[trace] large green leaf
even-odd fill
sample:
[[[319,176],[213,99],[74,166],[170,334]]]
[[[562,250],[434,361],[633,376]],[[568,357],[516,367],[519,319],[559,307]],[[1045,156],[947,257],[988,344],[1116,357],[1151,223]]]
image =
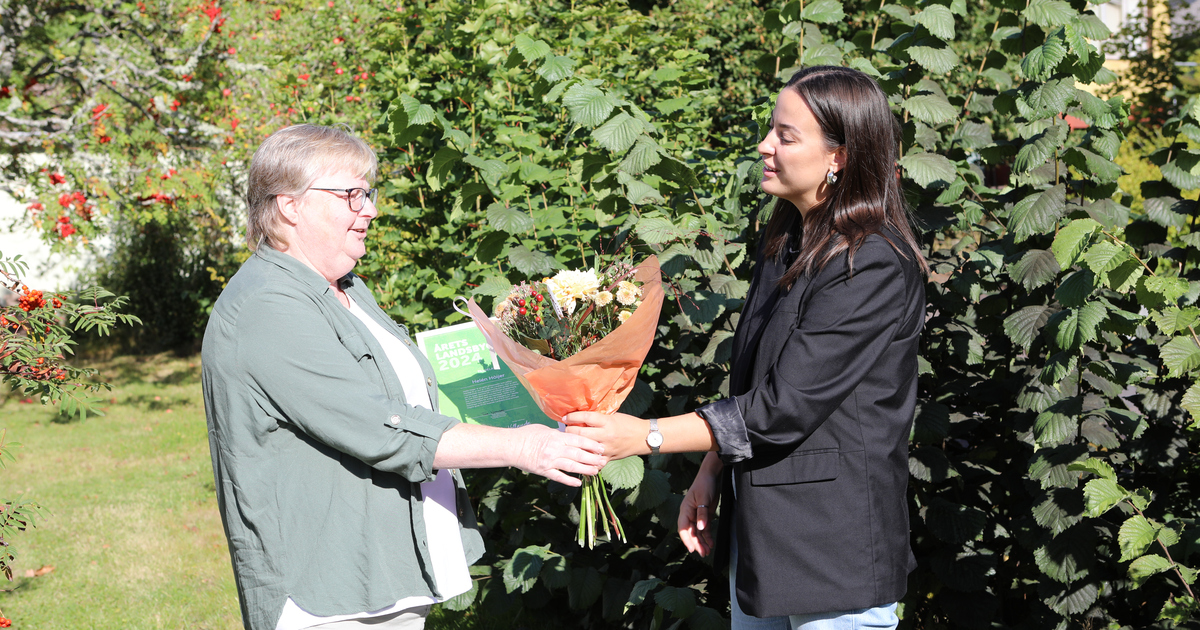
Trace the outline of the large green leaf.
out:
[[[537,72],[545,80],[550,83],[556,83],[564,80],[571,76],[576,62],[571,58],[566,56],[548,55]]]
[[[693,613],[696,607],[696,600],[695,591],[686,587],[674,587],[667,585],[657,592],[654,597],[655,603],[674,615],[677,619],[685,619]]]
[[[1136,514],[1125,521],[1120,528],[1118,535],[1118,540],[1122,553],[1120,561],[1124,562],[1132,560],[1146,553],[1157,538],[1160,527],[1154,524],[1140,514]]]
[[[567,89],[562,99],[563,105],[567,106],[572,122],[590,128],[597,127],[607,120],[617,102],[605,92],[596,87],[582,83],[576,83]]]
[[[961,544],[970,540],[981,534],[986,526],[987,518],[983,512],[973,507],[952,503],[943,499],[934,498],[928,505],[925,516],[925,521],[931,532],[941,540],[955,544]]]
[[[1044,44],[1034,47],[1022,60],[1020,65],[1023,75],[1028,79],[1036,81],[1048,78],[1066,56],[1067,50],[1061,39],[1052,35]]]
[[[1159,311],[1151,313],[1151,317],[1161,332],[1169,335],[1186,331],[1200,319],[1200,308],[1192,306],[1182,308],[1171,306]]]
[[[1061,145],[1069,130],[1069,126],[1065,122],[1057,121],[1053,125],[1031,138],[1021,147],[1014,162],[1014,169],[1019,173],[1024,173],[1032,170],[1049,162]]]
[[[1160,348],[1160,358],[1168,369],[1168,377],[1174,377],[1180,376],[1200,366],[1200,347],[1191,335],[1175,336]]]
[[[581,610],[591,607],[600,597],[603,592],[605,579],[594,566],[572,568],[568,590],[568,605],[575,610]]]
[[[912,17],[914,21],[924,26],[934,35],[946,41],[952,41],[955,36],[955,23],[953,14],[947,6],[935,5],[926,5],[926,8]]]
[[[1074,265],[1091,243],[1091,238],[1103,227],[1091,218],[1073,220],[1059,231],[1052,244],[1052,249],[1061,269],[1068,269]],[[1065,205],[1065,186],[1056,186],[1054,190],[1061,190],[1064,196],[1063,201]]]
[[[615,153],[620,153],[630,148],[642,131],[642,124],[625,112],[619,112],[605,123],[593,131],[592,135],[601,146]]]
[[[511,593],[515,591],[527,592],[536,584],[544,562],[544,556],[550,545],[544,547],[529,547],[518,549],[505,567],[503,573],[503,580],[507,592]]]
[[[1022,13],[1032,22],[1048,30],[1054,27],[1066,24],[1079,15],[1069,3],[1062,0],[1031,0]]]
[[[801,20],[822,24],[832,24],[842,21],[845,17],[842,4],[839,0],[816,0],[805,5],[800,15]]]
[[[601,475],[607,483],[615,488],[624,489],[631,489],[641,483],[645,472],[644,462],[641,457],[633,456],[622,459],[609,461],[601,470]]]
[[[929,94],[922,94],[906,99],[902,105],[903,109],[911,114],[914,118],[931,126],[936,126],[954,119],[958,114],[957,108],[950,104],[945,95]]]
[[[680,234],[674,224],[668,219],[660,217],[644,217],[637,222],[635,230],[640,238],[648,244],[657,244],[680,238]]]
[[[657,507],[671,495],[670,485],[668,476],[664,471],[651,469],[646,471],[643,480],[632,489],[627,500],[640,510],[652,510]]]
[[[1144,265],[1136,259],[1130,258],[1119,265],[1107,273],[1106,277],[1108,286],[1113,290],[1120,293],[1126,293],[1138,285],[1141,278],[1145,270]]]
[[[1077,56],[1082,63],[1087,63],[1090,58],[1098,53],[1094,46],[1087,40],[1087,36],[1078,27],[1075,21],[1065,24],[1065,38],[1069,46],[1069,50]]]
[[[1032,90],[1024,86],[1021,91],[1024,95],[1016,99],[1018,111],[1022,116],[1031,121],[1035,121],[1060,114],[1067,110],[1069,104],[1076,99],[1081,91],[1075,88],[1073,79],[1059,79],[1033,85]]]
[[[633,175],[639,175],[662,160],[662,150],[656,142],[648,136],[643,135],[638,137],[637,141],[621,163],[621,169]]]
[[[426,181],[433,191],[439,191],[444,188],[452,172],[453,166],[461,160],[462,156],[460,152],[448,147],[442,147],[435,154],[426,173]]]
[[[526,212],[511,206],[506,207],[502,202],[494,202],[488,206],[486,213],[488,224],[494,229],[514,234],[524,233],[534,228],[534,221]]]
[[[1034,428],[1034,436],[1038,447],[1055,446],[1071,442],[1078,433],[1082,400],[1077,396],[1058,401],[1036,417]]]
[[[900,159],[899,164],[918,185],[926,188],[937,182],[950,183],[958,176],[954,164],[944,157],[933,153],[919,152],[909,154]]]
[[[1057,535],[1082,520],[1084,507],[1082,497],[1079,492],[1073,489],[1059,488],[1052,488],[1045,493],[1045,499],[1034,508],[1032,513],[1036,522],[1040,525],[1050,530],[1052,534]]]
[[[1055,278],[1061,270],[1053,253],[1047,250],[1031,249],[1018,261],[1009,266],[1008,271],[1010,277],[1021,284],[1027,290],[1032,290],[1044,285]]]
[[[1027,352],[1033,341],[1055,311],[1051,306],[1034,305],[1025,307],[1009,316],[1004,321],[1004,329],[1009,338]]]
[[[906,51],[915,62],[933,74],[944,75],[957,66],[959,62],[958,55],[950,48],[935,48],[927,46],[912,46]]]
[[[1172,161],[1168,162],[1160,167],[1163,178],[1178,188],[1185,190],[1200,188],[1200,153],[1189,150],[1184,150]]]
[[[518,245],[510,248],[509,262],[522,274],[528,277],[544,276],[550,274],[558,267],[553,257],[540,251],[532,251],[523,245]]]
[[[1187,200],[1170,197],[1155,197],[1144,200],[1143,206],[1149,219],[1164,227],[1182,228],[1187,224],[1188,216],[1195,211],[1196,202],[1192,200]]]
[[[662,580],[657,578],[639,580],[633,587],[628,598],[624,608],[627,613],[631,607],[639,606],[644,602],[647,595],[663,584]]]
[[[826,43],[807,45],[802,52],[801,65],[806,66],[831,65],[842,65],[842,53],[840,49],[832,44]]]
[[[427,124],[433,122],[436,118],[435,113],[431,106],[421,103],[413,97],[406,94],[401,94],[400,99],[402,107],[408,118],[408,123],[410,126]]]
[[[1035,562],[1043,574],[1060,583],[1069,584],[1086,577],[1090,568],[1095,564],[1095,530],[1088,525],[1078,525],[1057,536],[1034,551]]]
[[[626,199],[635,206],[650,203],[663,204],[665,200],[657,189],[644,181],[636,179],[632,179],[625,183],[626,193]]]
[[[507,168],[504,162],[493,159],[486,159],[473,155],[467,155],[462,158],[464,162],[476,168],[483,180],[492,186],[498,186],[500,178],[507,173]]]
[[[1099,597],[1100,587],[1096,582],[1083,581],[1061,586],[1058,590],[1046,593],[1049,596],[1043,596],[1043,602],[1054,611],[1065,617],[1082,614],[1091,608]]]
[[[1083,256],[1083,261],[1092,271],[1098,275],[1104,274],[1116,268],[1126,261],[1130,259],[1130,255],[1125,246],[1114,242],[1105,240],[1094,244],[1086,250]]]
[[[1132,561],[1129,568],[1129,575],[1136,587],[1140,587],[1151,577],[1156,574],[1170,570],[1171,564],[1167,559],[1161,556],[1152,554],[1140,557]]]
[[[1123,172],[1121,168],[1112,160],[1101,156],[1081,147],[1073,147],[1065,153],[1064,160],[1067,164],[1075,168],[1083,175],[1094,182],[1101,183],[1116,182]]]
[[[1089,39],[1098,41],[1102,41],[1111,37],[1112,33],[1102,19],[1090,12],[1089,13],[1078,15],[1073,18],[1071,22],[1075,29]]]
[[[1100,478],[1089,480],[1084,489],[1088,515],[1094,517],[1102,515],[1118,503],[1128,497],[1129,493],[1113,480]]]
[[[1011,211],[1009,226],[1017,243],[1033,235],[1052,232],[1066,209],[1065,185],[1058,185],[1044,191],[1030,195],[1015,204]]]
[[[1092,294],[1098,283],[1097,277],[1090,269],[1084,268],[1071,273],[1060,285],[1054,294],[1056,299],[1064,306],[1073,308],[1083,306],[1085,302]]]
[[[541,59],[551,53],[551,47],[547,43],[539,39],[533,39],[523,33],[519,33],[514,39],[514,44],[518,52],[529,62]]]

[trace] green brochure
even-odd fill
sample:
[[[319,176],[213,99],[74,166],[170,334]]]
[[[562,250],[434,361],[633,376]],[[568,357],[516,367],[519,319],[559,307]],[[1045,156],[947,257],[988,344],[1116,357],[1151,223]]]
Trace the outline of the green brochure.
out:
[[[477,326],[472,322],[416,333],[416,339],[419,347],[431,363],[438,382],[440,411],[469,423],[509,428],[538,423],[557,428],[558,424],[543,413],[510,369],[494,354]]]

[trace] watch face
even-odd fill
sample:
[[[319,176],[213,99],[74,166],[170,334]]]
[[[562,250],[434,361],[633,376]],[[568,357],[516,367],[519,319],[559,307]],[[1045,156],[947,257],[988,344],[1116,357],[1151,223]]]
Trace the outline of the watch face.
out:
[[[654,448],[660,447],[663,442],[663,437],[661,433],[653,432],[648,435],[647,440],[648,445]]]

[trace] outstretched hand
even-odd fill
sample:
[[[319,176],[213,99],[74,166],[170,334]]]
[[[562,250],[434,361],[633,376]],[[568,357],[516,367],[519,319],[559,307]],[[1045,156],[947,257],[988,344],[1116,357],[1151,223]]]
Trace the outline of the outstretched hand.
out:
[[[536,474],[568,486],[577,487],[581,485],[581,480],[566,473],[595,476],[608,460],[604,455],[605,447],[600,443],[586,437],[562,432],[539,424],[531,424],[514,430],[519,432],[522,442],[516,453],[513,465],[526,472]]]
[[[649,426],[648,421],[623,413],[606,414],[586,411],[568,413],[562,420],[568,433],[591,439],[603,445],[605,455],[611,459],[621,459],[634,455],[648,454],[650,450],[646,442]]]

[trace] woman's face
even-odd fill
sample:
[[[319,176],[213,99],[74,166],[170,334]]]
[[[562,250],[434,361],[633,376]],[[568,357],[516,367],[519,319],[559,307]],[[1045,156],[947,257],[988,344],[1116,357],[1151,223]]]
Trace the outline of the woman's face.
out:
[[[379,213],[370,199],[366,199],[361,210],[357,213],[351,210],[347,200],[347,193],[336,191],[313,190],[317,188],[370,188],[368,182],[356,174],[338,169],[326,173],[312,182],[308,191],[295,201],[295,236],[288,241],[288,252],[315,270],[332,283],[352,270],[356,263],[365,253],[365,240],[368,226]]]
[[[842,148],[829,151],[819,124],[804,100],[796,90],[790,87],[784,89],[777,98],[769,133],[757,148],[763,157],[764,169],[761,185],[765,192],[792,202],[802,214],[825,198],[828,193],[827,174],[830,170],[838,173],[842,164]]]

